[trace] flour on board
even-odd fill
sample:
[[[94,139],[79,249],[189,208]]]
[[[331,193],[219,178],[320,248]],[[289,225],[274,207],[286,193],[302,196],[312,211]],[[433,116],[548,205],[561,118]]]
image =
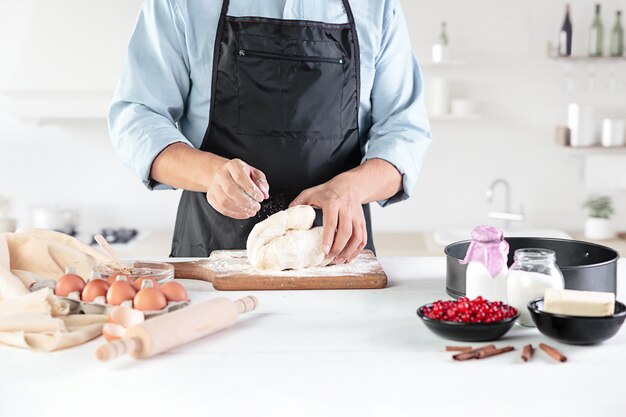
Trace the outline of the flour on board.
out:
[[[360,254],[355,260],[347,264],[308,268],[304,269],[279,271],[273,270],[257,270],[248,262],[245,250],[231,250],[227,251],[216,251],[212,252],[206,267],[214,272],[217,276],[241,275],[250,275],[280,277],[304,277],[327,276],[360,276],[381,273],[382,269],[375,257],[369,252]]]

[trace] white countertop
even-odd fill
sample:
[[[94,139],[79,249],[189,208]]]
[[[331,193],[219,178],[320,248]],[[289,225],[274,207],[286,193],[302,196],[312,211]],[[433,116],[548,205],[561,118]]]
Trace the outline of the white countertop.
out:
[[[204,282],[185,281],[194,302],[218,296],[233,298],[252,293],[260,299],[258,310],[242,317],[235,327],[142,362],[128,357],[100,364],[92,354],[102,339],[69,350],[53,353],[36,353],[10,348],[0,348],[0,416],[51,416],[72,414],[145,417],[162,416],[341,416],[479,416],[510,417],[535,415],[558,416],[614,416],[626,412],[624,376],[626,372],[626,330],[597,347],[565,346],[544,337],[535,330],[516,327],[495,345],[514,345],[518,351],[478,361],[454,362],[443,346],[464,344],[439,338],[428,331],[415,315],[417,306],[446,296],[444,289],[445,258],[380,258],[389,279],[389,287],[381,290],[252,292],[217,292]],[[519,356],[522,345],[544,341],[562,350],[570,361],[558,364],[538,350],[530,363],[523,363]],[[624,260],[620,260],[619,279],[620,290],[626,281]]]

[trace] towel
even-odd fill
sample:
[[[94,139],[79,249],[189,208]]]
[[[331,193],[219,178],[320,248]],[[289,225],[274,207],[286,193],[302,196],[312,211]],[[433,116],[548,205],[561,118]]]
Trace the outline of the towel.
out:
[[[88,277],[96,263],[108,261],[106,256],[68,235],[46,230],[31,229],[13,233],[0,234],[0,343],[17,347],[41,351],[53,351],[78,345],[99,336],[108,318],[106,315],[68,315],[70,310],[68,302],[55,296],[50,288],[44,288],[31,293],[30,289],[35,283],[47,280],[55,280],[64,273],[66,267],[73,266],[79,275]]]

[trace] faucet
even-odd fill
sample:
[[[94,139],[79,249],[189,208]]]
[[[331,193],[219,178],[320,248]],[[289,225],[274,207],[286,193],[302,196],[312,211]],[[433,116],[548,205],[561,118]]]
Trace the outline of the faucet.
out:
[[[508,229],[511,221],[518,221],[520,222],[525,220],[525,216],[523,212],[523,208],[520,208],[520,213],[512,213],[510,208],[511,204],[510,191],[510,185],[505,179],[499,178],[494,180],[486,191],[486,196],[489,204],[493,202],[496,187],[501,184],[504,188],[505,196],[505,205],[503,211],[491,211],[487,214],[490,218],[504,221],[504,230]]]

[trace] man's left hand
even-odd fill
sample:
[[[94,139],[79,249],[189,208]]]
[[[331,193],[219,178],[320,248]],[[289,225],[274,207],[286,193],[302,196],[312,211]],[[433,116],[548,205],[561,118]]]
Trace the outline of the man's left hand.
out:
[[[323,249],[329,259],[333,259],[333,263],[340,264],[352,261],[360,254],[367,242],[367,229],[360,197],[354,192],[355,184],[350,180],[351,176],[344,173],[325,183],[305,190],[292,202],[290,206],[301,205],[309,205],[321,209],[323,213]]]

